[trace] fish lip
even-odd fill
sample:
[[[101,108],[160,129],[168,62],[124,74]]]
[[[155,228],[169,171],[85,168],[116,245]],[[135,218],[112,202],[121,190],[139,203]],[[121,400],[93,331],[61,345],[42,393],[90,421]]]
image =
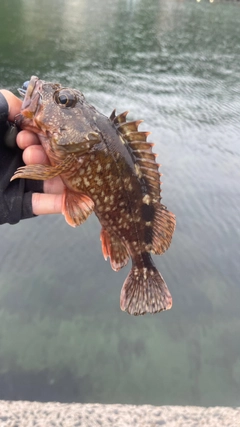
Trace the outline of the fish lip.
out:
[[[29,82],[27,89],[22,89],[18,90],[20,95],[24,95],[24,98],[21,109],[21,112],[15,116],[15,124],[22,129],[34,130],[39,127],[35,122],[35,118],[41,106],[42,92],[43,81],[36,76],[32,76]]]
[[[40,93],[38,92],[40,88],[41,90],[42,85],[42,81],[36,76],[32,76],[29,83],[26,92],[25,90],[25,95],[22,106],[22,110],[29,108],[35,97],[37,95],[39,99]],[[24,90],[22,89],[20,93],[24,93]],[[35,101],[34,104],[36,104]]]
[[[21,89],[23,88],[18,89],[21,96],[25,96],[22,104],[21,111],[15,118],[15,122],[18,126],[26,128],[29,125],[34,127],[32,121],[37,113],[41,104],[41,100],[42,96],[41,94],[43,82],[36,76],[32,76],[29,82],[27,89]]]

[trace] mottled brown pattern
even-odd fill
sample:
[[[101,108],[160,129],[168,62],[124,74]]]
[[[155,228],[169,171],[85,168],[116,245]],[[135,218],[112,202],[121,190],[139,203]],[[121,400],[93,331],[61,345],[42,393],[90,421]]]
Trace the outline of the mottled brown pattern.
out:
[[[66,186],[62,211],[68,223],[73,226],[81,225],[94,210],[102,226],[101,239],[104,258],[110,257],[111,267],[116,271],[125,266],[131,256],[133,266],[122,288],[120,301],[122,309],[134,315],[157,312],[170,308],[172,304],[171,295],[162,277],[153,264],[151,253],[161,254],[169,247],[175,226],[175,217],[161,203],[159,166],[155,160],[156,155],[152,151],[153,144],[147,142],[148,132],[138,132],[140,121],[127,122],[127,111],[117,116],[114,110],[109,119],[100,113],[92,106],[87,103],[82,93],[77,90],[62,87],[58,84],[43,82],[36,77],[32,77],[24,100],[21,115],[17,120],[22,129],[31,129],[37,133],[50,160],[51,166],[36,165],[20,168],[12,179],[18,178],[47,179],[60,174]]]

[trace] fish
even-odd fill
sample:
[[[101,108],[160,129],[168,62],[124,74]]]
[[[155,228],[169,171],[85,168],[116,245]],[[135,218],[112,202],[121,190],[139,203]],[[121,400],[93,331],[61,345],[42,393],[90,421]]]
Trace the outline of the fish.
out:
[[[16,116],[15,122],[20,129],[27,129],[36,133],[49,159],[50,165],[37,164],[20,167],[10,179],[24,178],[38,180],[45,180],[60,176],[65,186],[63,198],[62,211],[67,223],[74,227],[81,225],[94,212],[102,227],[100,235],[103,255],[106,261],[109,257],[112,270],[117,271],[126,265],[131,257],[132,267],[122,287],[120,298],[120,309],[136,316],[163,311],[172,308],[172,296],[162,276],[153,262],[152,254],[161,255],[169,248],[176,223],[176,218],[161,202],[160,173],[155,154],[152,149],[154,144],[147,141],[150,132],[137,130],[143,120],[127,121],[128,110],[118,115],[114,109],[109,118],[99,112],[96,108],[87,102],[81,91],[63,86],[59,83],[43,81],[34,75],[19,92],[24,97],[20,114]]]

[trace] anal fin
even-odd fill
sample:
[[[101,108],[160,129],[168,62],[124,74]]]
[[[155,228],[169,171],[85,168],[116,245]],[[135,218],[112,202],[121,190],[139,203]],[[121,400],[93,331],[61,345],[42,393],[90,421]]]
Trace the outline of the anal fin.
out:
[[[66,222],[70,225],[74,227],[81,225],[90,215],[93,211],[94,207],[94,203],[91,198],[90,198],[84,194],[71,191],[69,189],[65,189],[65,192],[63,198],[62,213],[65,217]]]
[[[101,232],[100,237],[102,244],[102,251],[105,259],[106,261],[109,256],[110,260],[111,266],[114,271],[118,271],[119,270],[126,265],[129,259],[129,255],[126,248],[121,241],[115,234],[111,234],[111,235],[104,229],[102,229]]]

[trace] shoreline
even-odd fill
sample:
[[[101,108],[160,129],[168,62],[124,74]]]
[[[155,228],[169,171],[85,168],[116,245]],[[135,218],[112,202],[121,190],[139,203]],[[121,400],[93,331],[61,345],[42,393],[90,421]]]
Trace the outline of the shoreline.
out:
[[[240,407],[235,408],[227,407],[208,407],[186,406],[158,406],[146,405],[138,406],[134,405],[112,404],[90,404],[49,402],[45,403],[40,402],[18,401],[6,401],[0,400],[0,427],[28,427],[32,426],[39,427],[100,427],[156,427],[160,426],[173,427],[240,427]]]

